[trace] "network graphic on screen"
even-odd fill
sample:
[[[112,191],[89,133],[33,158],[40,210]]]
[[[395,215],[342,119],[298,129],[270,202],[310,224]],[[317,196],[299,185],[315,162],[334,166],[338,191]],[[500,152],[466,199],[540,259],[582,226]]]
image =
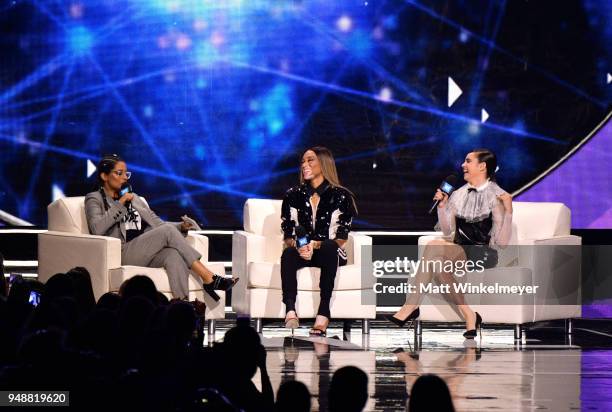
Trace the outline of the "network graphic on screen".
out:
[[[120,153],[131,171],[134,190],[148,199],[160,216],[172,220],[187,212],[206,227],[240,227],[244,201],[249,198],[281,198],[285,190],[298,182],[298,162],[304,148],[325,144],[334,151],[342,182],[356,194],[360,214],[354,225],[363,228],[429,229],[434,222],[427,213],[433,190],[444,176],[457,171],[467,152],[476,147],[488,147],[499,155],[499,184],[511,192],[533,181],[598,127],[609,111],[612,92],[609,73],[612,3],[590,1],[538,2],[328,1],[204,1],[119,0],[78,2],[15,1],[0,10],[2,65],[0,69],[0,197],[2,210],[36,225],[46,225],[46,205],[59,196],[82,196],[95,188],[95,165],[103,153]]]

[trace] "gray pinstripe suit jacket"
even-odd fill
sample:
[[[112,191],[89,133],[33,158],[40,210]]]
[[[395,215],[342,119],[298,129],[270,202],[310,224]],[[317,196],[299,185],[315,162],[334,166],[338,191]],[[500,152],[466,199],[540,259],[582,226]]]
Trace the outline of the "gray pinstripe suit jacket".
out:
[[[124,245],[126,241],[126,229],[123,220],[128,211],[127,207],[115,201],[106,194],[106,198],[109,205],[109,209],[105,210],[103,199],[100,191],[89,192],[85,197],[85,212],[89,230],[91,234],[115,237],[121,240]],[[144,200],[134,193],[134,197],[132,201],[132,206],[140,215],[142,219],[149,225],[145,232],[166,223],[152,211]],[[181,223],[172,223],[179,227]]]

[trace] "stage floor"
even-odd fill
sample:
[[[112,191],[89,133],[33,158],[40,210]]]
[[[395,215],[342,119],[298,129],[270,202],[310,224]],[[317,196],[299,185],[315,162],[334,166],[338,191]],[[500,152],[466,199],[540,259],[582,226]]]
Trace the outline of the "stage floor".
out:
[[[342,327],[329,329],[328,338],[309,338],[307,326],[298,330],[294,337],[278,323],[263,328],[262,342],[266,346],[268,370],[275,392],[281,383],[294,379],[302,382],[311,390],[313,410],[326,410],[327,390],[333,372],[342,366],[353,365],[362,369],[369,375],[369,399],[366,407],[368,411],[404,411],[412,384],[422,374],[435,373],[447,382],[457,411],[475,411],[482,410],[515,411],[547,410],[552,411],[581,410],[597,410],[606,411],[612,409],[612,335],[606,326],[602,328],[575,327],[573,337],[569,340],[560,327],[541,328],[526,334],[520,344],[515,344],[512,329],[485,329],[482,340],[470,341],[463,338],[461,329],[424,329],[420,347],[415,348],[412,332],[388,326],[383,321],[375,321],[369,335],[362,335],[360,328],[353,328],[350,334],[344,336]],[[214,340],[221,340],[231,321],[222,321],[218,325]],[[259,373],[254,380],[259,387]]]

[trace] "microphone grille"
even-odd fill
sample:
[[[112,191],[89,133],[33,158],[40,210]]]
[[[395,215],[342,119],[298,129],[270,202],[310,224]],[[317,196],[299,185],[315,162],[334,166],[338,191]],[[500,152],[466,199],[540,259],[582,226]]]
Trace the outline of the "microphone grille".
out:
[[[452,174],[452,175],[447,176],[445,180],[447,183],[454,187],[457,185],[458,179],[456,175]]]

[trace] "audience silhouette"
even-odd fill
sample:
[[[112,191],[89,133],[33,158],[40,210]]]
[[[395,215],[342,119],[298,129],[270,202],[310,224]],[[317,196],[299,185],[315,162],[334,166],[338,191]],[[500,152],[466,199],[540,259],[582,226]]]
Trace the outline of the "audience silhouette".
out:
[[[441,412],[454,412],[454,408],[448,387],[444,380],[433,374],[427,374],[421,376],[417,379],[412,387],[408,404],[408,412],[432,411]]]
[[[256,331],[243,321],[227,332],[224,341],[211,347],[203,347],[196,327],[203,317],[205,305],[201,302],[170,301],[158,291],[151,279],[143,275],[134,276],[122,284],[118,293],[106,293],[95,303],[90,274],[85,268],[77,267],[66,273],[59,273],[51,277],[46,284],[15,277],[7,296],[0,295],[0,327],[4,336],[0,341],[0,387],[6,390],[70,390],[70,405],[75,409],[102,410],[113,408],[136,410],[215,411],[271,411],[274,407],[274,396],[266,367],[266,352]],[[261,393],[251,381],[259,369],[263,388]],[[41,293],[40,303],[35,307],[29,300],[32,290]]]
[[[85,268],[77,267],[66,273],[59,273],[51,277],[45,285],[16,276],[11,281],[7,297],[0,286],[0,329],[4,336],[0,341],[0,386],[5,390],[70,390],[70,406],[77,410],[101,410],[120,409],[141,411],[160,410],[187,411],[310,411],[312,395],[303,383],[293,380],[286,381],[279,387],[276,402],[266,365],[267,355],[259,334],[250,326],[248,319],[238,319],[236,326],[226,332],[223,341],[210,346],[203,346],[198,330],[205,310],[203,302],[170,301],[159,292],[149,277],[137,275],[124,282],[118,293],[106,293],[95,302],[90,274]],[[365,372],[353,366],[339,368],[334,374],[328,388],[319,386],[320,410],[348,412],[364,410],[368,399],[368,378]],[[415,382],[409,401],[409,410],[454,411],[447,385],[436,375],[424,375]],[[41,294],[40,302],[34,306],[30,296],[32,291]],[[252,382],[259,370],[261,390]]]
[[[366,404],[368,397],[368,378],[365,372],[358,368],[353,366],[346,366],[337,370],[333,375],[329,389],[328,395],[330,412],[340,411],[347,412],[355,412],[362,411]]]
[[[276,412],[307,412],[311,410],[311,394],[304,383],[293,380],[281,384],[278,390],[276,402],[274,410]]]

